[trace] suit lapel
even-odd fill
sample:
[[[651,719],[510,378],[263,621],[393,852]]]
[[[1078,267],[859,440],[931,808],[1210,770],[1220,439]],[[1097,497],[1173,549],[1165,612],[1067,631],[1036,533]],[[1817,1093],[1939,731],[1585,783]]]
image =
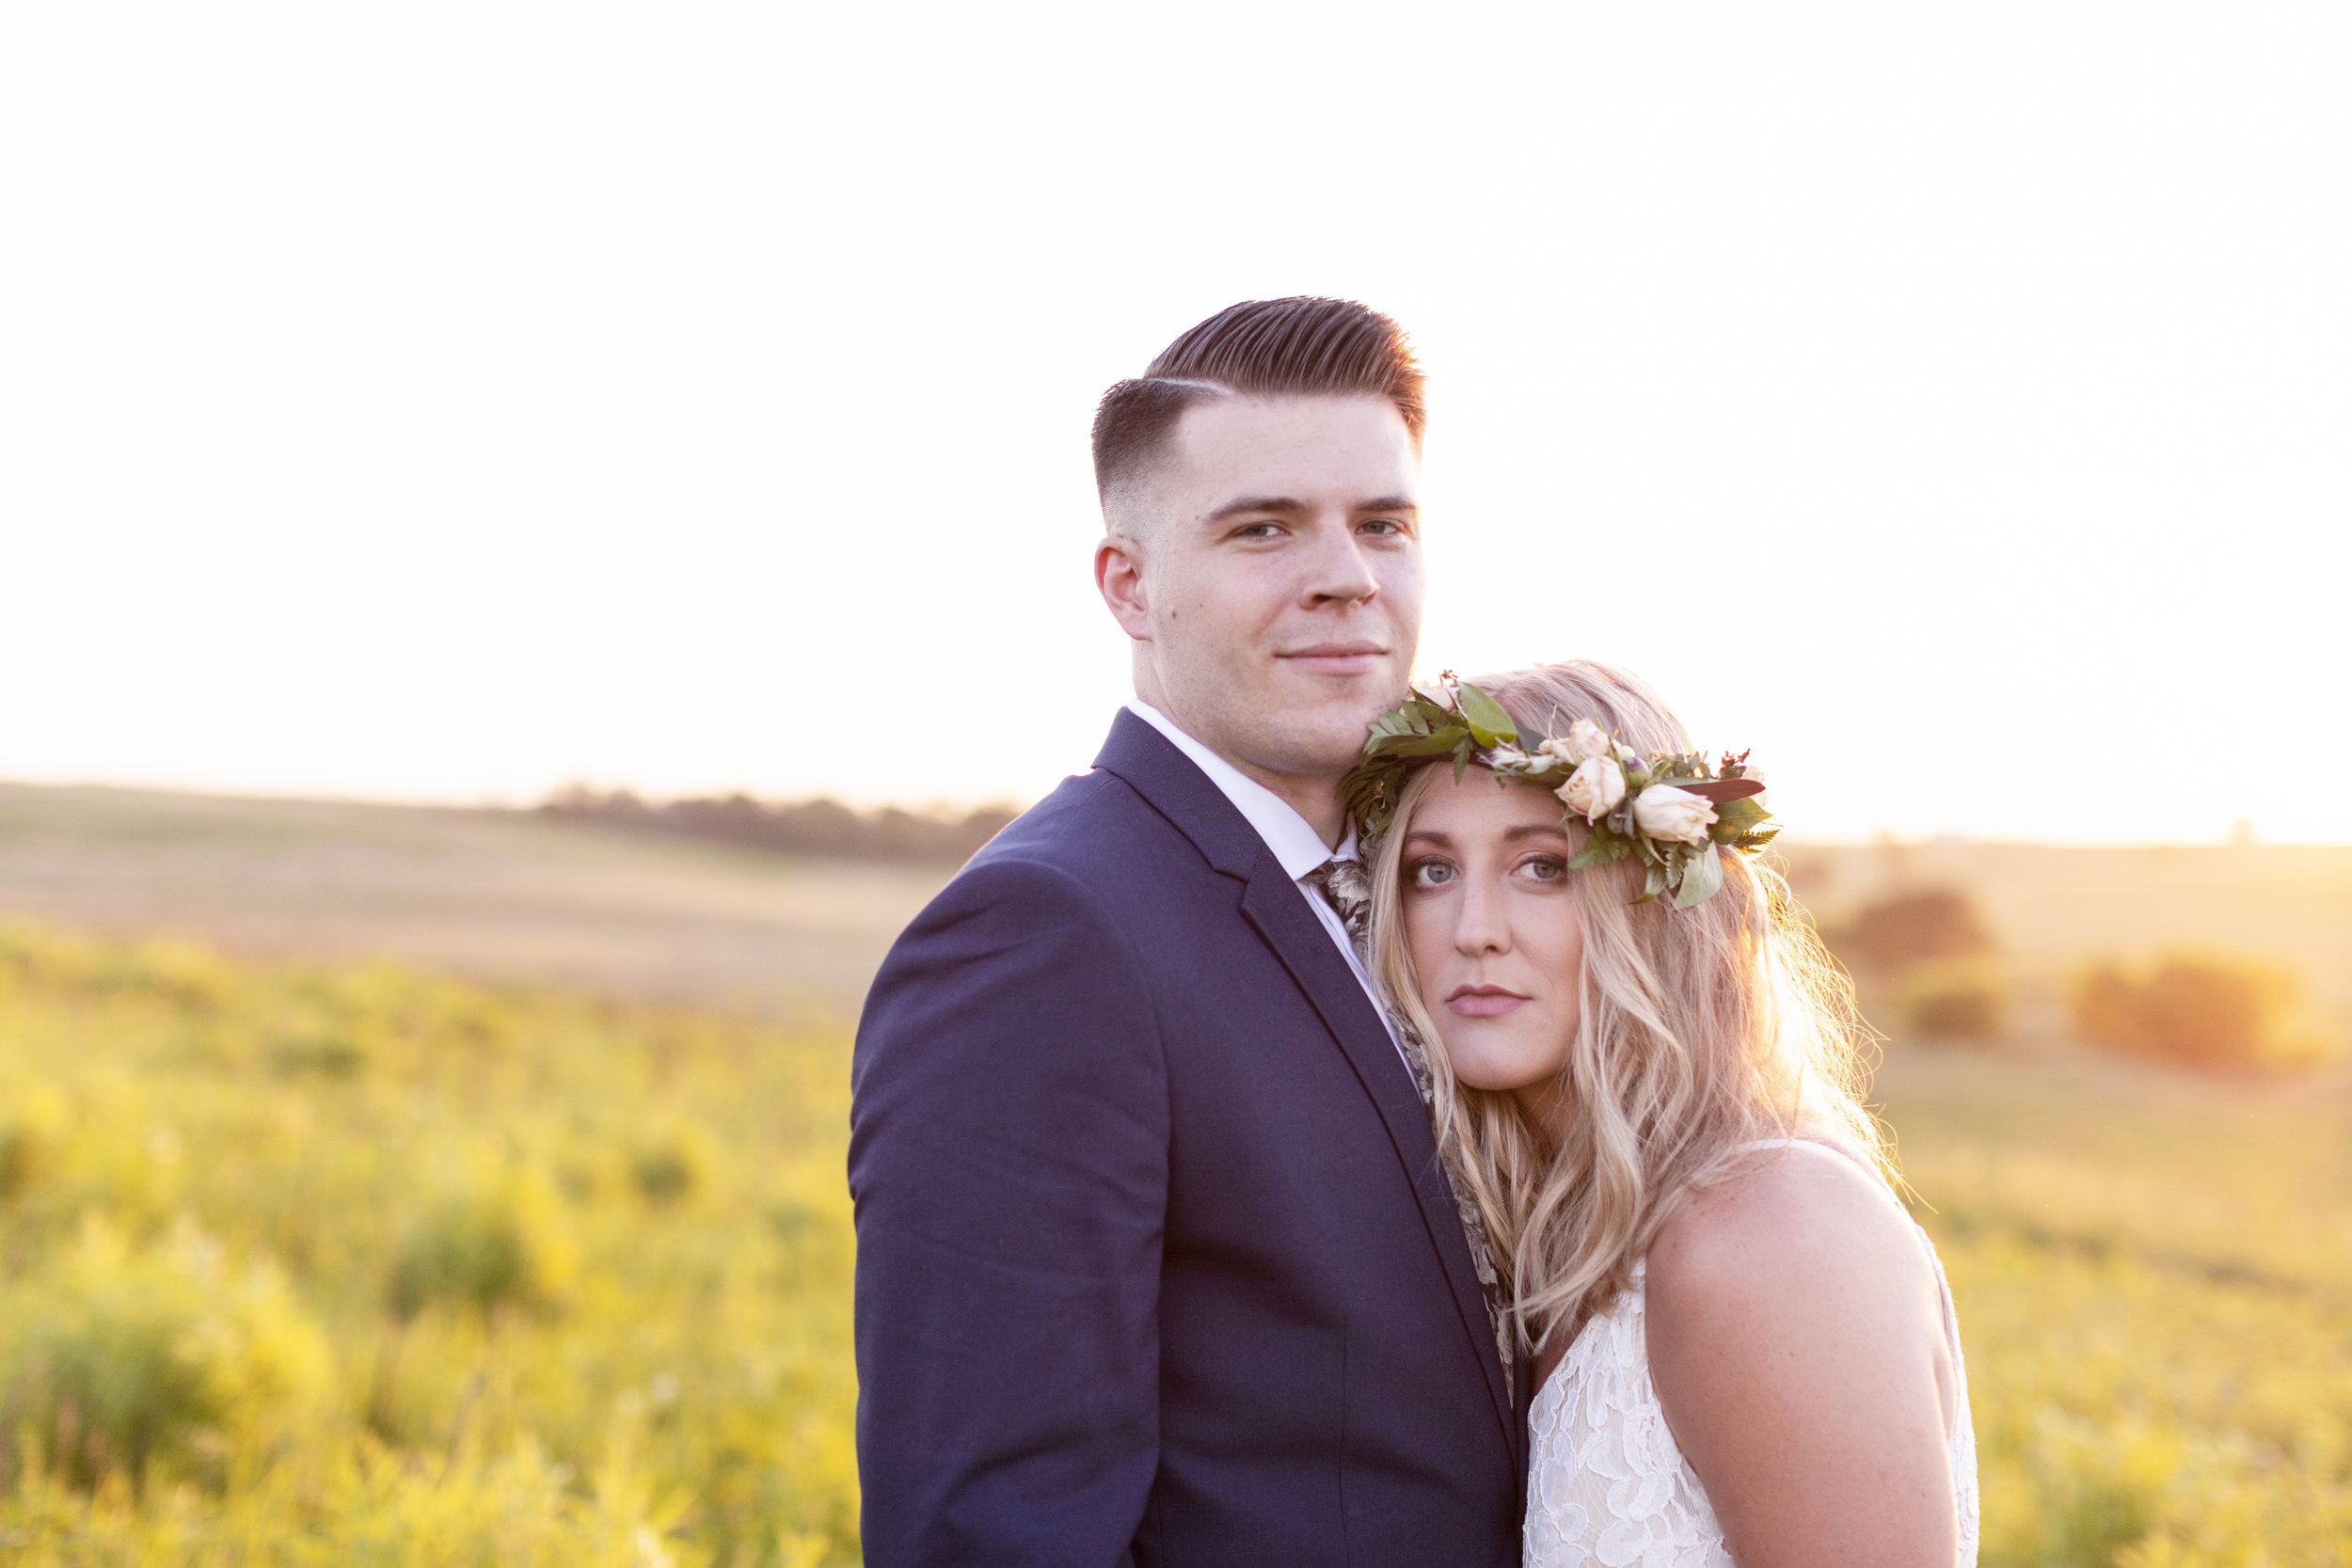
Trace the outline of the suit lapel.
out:
[[[1256,832],[1200,769],[1144,721],[1122,709],[1095,766],[1124,779],[1199,848],[1214,868],[1245,883],[1240,909],[1311,1003],[1381,1118],[1409,1183],[1487,1385],[1510,1452],[1523,1465],[1524,1426],[1505,1386],[1485,1303],[1449,1186],[1439,1165],[1428,1114],[1377,1010],[1300,891]]]
[[[1518,1452],[1517,1424],[1496,1350],[1489,1318],[1450,1187],[1439,1164],[1427,1111],[1380,1017],[1327,933],[1269,850],[1263,856],[1243,896],[1242,911],[1307,993],[1377,1111],[1415,1194],[1429,1238],[1437,1251],[1512,1450]]]

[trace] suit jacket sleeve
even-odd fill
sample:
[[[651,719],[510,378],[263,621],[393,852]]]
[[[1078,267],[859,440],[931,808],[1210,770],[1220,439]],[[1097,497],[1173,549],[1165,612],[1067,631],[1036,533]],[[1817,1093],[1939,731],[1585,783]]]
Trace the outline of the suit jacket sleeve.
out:
[[[1159,1265],[1168,1176],[1167,1085],[1159,1036],[1140,967],[1086,888],[1056,867],[1004,858],[968,867],[898,941],[870,992],[854,1055],[850,1175],[857,1226],[856,1328],[865,1555],[872,1568],[1004,1564],[1110,1568],[1126,1560],[1157,1468]]]

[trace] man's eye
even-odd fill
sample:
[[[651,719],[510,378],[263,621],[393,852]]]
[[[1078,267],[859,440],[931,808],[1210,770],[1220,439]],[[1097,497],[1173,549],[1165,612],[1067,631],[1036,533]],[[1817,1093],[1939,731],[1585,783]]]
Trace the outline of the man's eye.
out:
[[[1441,860],[1424,860],[1413,863],[1408,869],[1411,885],[1421,889],[1431,889],[1444,885],[1452,880],[1455,875],[1455,868]]]
[[[1368,519],[1359,526],[1361,531],[1368,531],[1388,535],[1399,535],[1406,531],[1405,526],[1400,520],[1386,518]]]
[[[1280,525],[1273,522],[1258,522],[1244,525],[1234,531],[1237,538],[1264,539],[1278,536],[1281,531]]]

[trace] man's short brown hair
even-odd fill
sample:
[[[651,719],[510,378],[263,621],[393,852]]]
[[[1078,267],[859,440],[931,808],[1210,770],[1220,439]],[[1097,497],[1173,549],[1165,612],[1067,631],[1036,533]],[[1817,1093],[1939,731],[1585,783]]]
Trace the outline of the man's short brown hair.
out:
[[[1091,440],[1099,493],[1104,495],[1159,454],[1186,407],[1226,394],[1264,397],[1371,395],[1385,397],[1397,408],[1418,450],[1425,423],[1422,377],[1403,330],[1393,320],[1355,301],[1302,296],[1233,305],[1184,333],[1152,362],[1141,378],[1119,381],[1100,400]]]

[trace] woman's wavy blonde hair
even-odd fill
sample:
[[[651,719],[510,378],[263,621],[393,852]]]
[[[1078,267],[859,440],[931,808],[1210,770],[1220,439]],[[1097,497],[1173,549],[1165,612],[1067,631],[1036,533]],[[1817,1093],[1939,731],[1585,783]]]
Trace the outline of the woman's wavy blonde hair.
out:
[[[1641,873],[1634,859],[1573,873],[1571,890],[1583,927],[1579,1022],[1559,1085],[1577,1114],[1556,1148],[1511,1093],[1481,1091],[1454,1080],[1439,1031],[1423,1003],[1401,921],[1404,847],[1415,811],[1450,767],[1425,767],[1406,785],[1392,828],[1373,847],[1374,969],[1393,1007],[1422,1038],[1432,1059],[1438,1147],[1461,1190],[1476,1204],[1498,1259],[1518,1338],[1532,1354],[1562,1327],[1569,1338],[1622,1291],[1676,1206],[1691,1190],[1724,1174],[1747,1142],[1804,1135],[1842,1144],[1892,1179],[1891,1148],[1862,1101],[1870,1037],[1854,1010],[1851,982],[1820,944],[1779,873],[1753,856],[1724,852],[1724,887],[1705,904],[1676,911],[1663,897],[1636,906]],[[1525,736],[1560,736],[1583,718],[1642,752],[1694,751],[1678,721],[1637,676],[1580,659],[1476,680],[1504,706]],[[1581,843],[1582,823],[1570,818],[1570,844]]]

